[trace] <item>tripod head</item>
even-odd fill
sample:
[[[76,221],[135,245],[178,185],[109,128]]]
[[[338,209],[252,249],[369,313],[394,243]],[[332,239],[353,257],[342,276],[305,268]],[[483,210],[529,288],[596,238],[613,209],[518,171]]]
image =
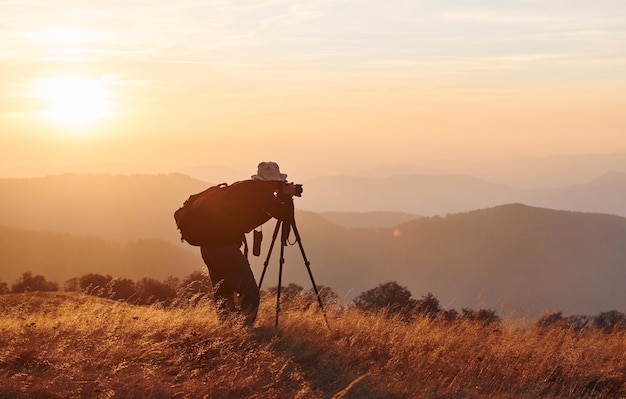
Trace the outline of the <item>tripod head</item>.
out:
[[[292,200],[294,196],[301,197],[303,191],[302,184],[299,184],[284,182],[281,186],[278,191],[278,196],[284,199],[291,198]]]
[[[295,226],[295,212],[293,200],[294,196],[301,197],[303,191],[302,184],[297,184],[285,182],[278,188],[277,195],[282,201],[286,209],[286,212],[282,220],[281,243],[284,245],[288,243],[288,238],[291,232],[292,226]]]

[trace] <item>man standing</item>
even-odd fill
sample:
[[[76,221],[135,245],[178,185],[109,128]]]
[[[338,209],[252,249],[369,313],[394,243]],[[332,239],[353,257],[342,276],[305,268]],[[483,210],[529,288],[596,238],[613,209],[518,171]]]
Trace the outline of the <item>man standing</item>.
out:
[[[248,326],[253,325],[256,318],[260,300],[260,292],[246,256],[240,251],[245,238],[245,234],[273,217],[286,222],[292,221],[294,211],[292,198],[295,193],[295,186],[286,182],[287,175],[280,172],[279,166],[274,162],[261,162],[258,166],[257,174],[253,175],[251,179],[233,183],[229,188],[223,213],[223,226],[215,243],[201,246],[201,255],[208,268],[220,317],[224,318],[233,312],[242,313]],[[238,295],[238,304],[234,301]]]

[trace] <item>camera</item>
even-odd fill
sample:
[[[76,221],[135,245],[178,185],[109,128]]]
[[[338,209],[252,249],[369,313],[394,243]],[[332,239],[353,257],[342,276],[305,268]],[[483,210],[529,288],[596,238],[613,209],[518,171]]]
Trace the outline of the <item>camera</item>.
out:
[[[301,197],[303,191],[302,184],[288,183],[283,183],[285,184],[281,187],[279,195],[282,196],[294,196]]]

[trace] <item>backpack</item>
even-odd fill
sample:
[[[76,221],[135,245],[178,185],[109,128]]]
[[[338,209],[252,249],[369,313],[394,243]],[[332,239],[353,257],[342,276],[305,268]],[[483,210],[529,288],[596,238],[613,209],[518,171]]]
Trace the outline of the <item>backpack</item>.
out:
[[[226,197],[229,187],[227,183],[222,183],[218,185],[210,187],[199,193],[190,195],[180,208],[174,212],[174,217],[177,227],[181,234],[181,241],[185,241],[191,245],[200,246],[215,243],[224,232],[224,225],[222,212],[226,201]]]

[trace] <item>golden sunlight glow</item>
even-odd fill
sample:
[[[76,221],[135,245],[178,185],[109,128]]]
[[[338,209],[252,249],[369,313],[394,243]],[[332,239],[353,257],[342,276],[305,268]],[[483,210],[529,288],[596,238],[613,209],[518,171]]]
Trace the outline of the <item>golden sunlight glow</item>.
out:
[[[35,32],[32,36],[32,41],[39,43],[50,44],[81,44],[95,41],[96,38],[93,32],[82,29],[70,28],[48,28]]]
[[[46,107],[42,114],[46,119],[55,120],[69,127],[78,128],[84,128],[92,126],[94,122],[111,115],[111,105],[106,81],[84,77],[70,76],[72,77],[60,77],[42,80],[38,83],[37,92],[38,96],[44,102]]]

